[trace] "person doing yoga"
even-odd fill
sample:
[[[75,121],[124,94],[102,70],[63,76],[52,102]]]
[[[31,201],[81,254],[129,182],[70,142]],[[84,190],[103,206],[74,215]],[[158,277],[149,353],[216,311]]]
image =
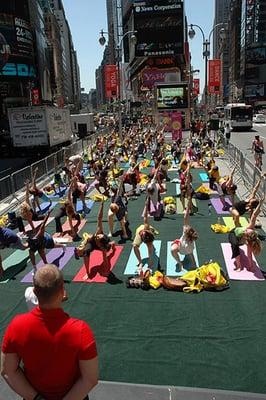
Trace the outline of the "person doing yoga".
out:
[[[245,268],[250,271],[254,271],[254,267],[252,255],[257,256],[261,253],[262,249],[261,241],[259,239],[256,231],[255,230],[256,219],[259,214],[262,205],[264,201],[263,197],[252,214],[250,222],[247,227],[237,227],[232,230],[229,234],[228,239],[231,245],[232,253],[232,259],[235,259],[235,270],[240,271]],[[240,246],[247,245],[247,249],[248,265],[244,265],[241,261],[240,252]]]
[[[138,272],[140,276],[143,272],[143,264],[140,252],[140,247],[142,243],[146,244],[148,251],[148,267],[152,270],[153,264],[152,256],[155,250],[153,244],[155,234],[159,234],[158,233],[155,228],[149,224],[148,215],[148,200],[146,200],[145,205],[144,211],[143,224],[139,226],[136,230],[135,237],[133,242],[133,246],[134,252],[138,261],[137,268],[138,266]]]
[[[36,210],[37,206],[40,213],[42,211],[40,205],[40,199],[45,202],[48,202],[49,204],[49,208],[52,204],[52,203],[51,199],[45,194],[45,192],[38,187],[36,182],[36,178],[38,170],[38,168],[35,168],[32,179],[32,183],[30,189],[29,187],[29,192],[33,197],[32,204],[34,212],[36,212]]]
[[[110,256],[108,256],[108,252],[112,249],[111,257],[115,250],[115,243],[110,241],[110,238],[104,233],[102,219],[103,221],[103,216],[104,202],[102,202],[99,209],[98,218],[97,228],[95,234],[85,234],[84,239],[80,245],[80,246],[76,247],[74,253],[76,259],[83,257],[86,270],[87,274],[84,279],[88,279],[90,272],[90,255],[94,250],[98,250],[102,251],[104,268],[105,269],[110,271]]]
[[[188,204],[185,210],[184,215],[184,219],[183,230],[181,238],[177,239],[172,243],[171,248],[172,257],[173,256],[177,262],[177,267],[181,271],[184,269],[183,264],[180,259],[180,254],[185,256],[189,256],[191,260],[193,268],[197,268],[196,263],[193,252],[195,247],[195,242],[198,238],[198,235],[194,228],[190,226],[189,222],[189,218],[192,208],[192,203],[191,190],[189,194]]]
[[[230,175],[219,179],[219,184],[217,184],[217,190],[219,194],[220,198],[220,200],[223,206],[222,210],[225,211],[229,210],[229,208],[228,204],[225,199],[225,195],[230,195],[232,204],[234,204],[234,198],[236,193],[237,187],[233,182],[233,178],[235,170],[236,167],[234,167]]]
[[[230,208],[230,212],[233,218],[236,227],[240,227],[240,216],[244,215],[247,211],[249,213],[251,218],[254,209],[258,206],[259,202],[259,199],[255,197],[258,190],[263,176],[261,176],[248,199],[246,200],[239,201],[234,203],[233,207]]]
[[[36,233],[29,235],[28,242],[30,259],[32,263],[33,267],[33,275],[37,272],[36,263],[35,253],[37,250],[44,264],[47,264],[45,249],[62,248],[64,254],[66,246],[67,245],[59,243],[49,234],[45,230],[45,226],[47,221],[50,216],[51,210],[46,216],[39,228],[38,228]]]

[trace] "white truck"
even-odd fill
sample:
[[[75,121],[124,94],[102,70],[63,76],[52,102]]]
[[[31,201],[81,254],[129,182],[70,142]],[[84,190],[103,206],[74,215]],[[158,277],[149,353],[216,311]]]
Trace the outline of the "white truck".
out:
[[[74,114],[70,115],[71,121],[72,132],[81,138],[91,134],[95,132],[94,116],[93,113],[83,113],[79,114]]]
[[[49,106],[37,106],[35,107],[28,107],[10,108],[8,112],[11,136],[14,148],[37,148],[50,149],[61,145],[70,143],[72,139],[72,134],[70,120],[70,114],[68,109],[61,109]]]

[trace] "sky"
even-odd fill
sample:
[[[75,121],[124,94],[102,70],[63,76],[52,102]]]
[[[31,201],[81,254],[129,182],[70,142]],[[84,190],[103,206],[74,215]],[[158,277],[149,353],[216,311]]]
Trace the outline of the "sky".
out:
[[[98,41],[99,37],[99,33],[101,29],[107,30],[106,0],[63,0],[64,5],[67,18],[71,29],[74,45],[78,55],[78,60],[80,68],[81,78],[81,87],[85,88],[86,92],[95,87],[95,71],[102,61],[104,47],[100,46]],[[184,0],[185,4],[186,14],[189,24],[193,23],[201,26],[207,37],[212,28],[214,16],[214,6],[215,0]],[[200,74],[194,77],[199,77],[201,82],[201,91],[203,90],[203,86],[205,70],[204,61],[202,55],[202,35],[199,30],[196,30],[196,35],[194,39],[190,41],[190,49],[192,56],[192,61],[193,69],[200,69]]]

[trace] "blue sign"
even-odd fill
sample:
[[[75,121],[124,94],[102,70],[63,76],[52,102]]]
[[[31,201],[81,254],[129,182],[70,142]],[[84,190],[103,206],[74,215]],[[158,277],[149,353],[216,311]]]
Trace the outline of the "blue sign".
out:
[[[34,66],[26,64],[8,63],[0,70],[0,76],[19,77],[32,78],[36,78],[36,71]]]

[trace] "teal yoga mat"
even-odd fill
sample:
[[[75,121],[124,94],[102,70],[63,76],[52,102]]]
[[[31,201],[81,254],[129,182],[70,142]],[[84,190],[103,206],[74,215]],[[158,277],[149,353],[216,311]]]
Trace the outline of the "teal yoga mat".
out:
[[[132,248],[126,267],[124,273],[124,275],[135,275],[137,272],[137,266],[138,262],[134,252],[134,249]],[[154,270],[158,269],[160,253],[161,245],[161,241],[156,239],[153,243],[155,250],[153,257]],[[146,244],[142,243],[140,247],[140,253],[142,258],[143,266],[143,270],[146,271],[148,267],[148,252]]]
[[[180,260],[185,263],[184,264],[184,268],[186,268],[182,271],[177,271],[176,268],[176,261],[172,255],[171,252],[171,246],[172,242],[167,242],[167,258],[166,275],[169,276],[181,276],[185,274],[187,272],[194,269],[191,264],[190,257],[182,255],[180,255]],[[199,267],[198,255],[197,254],[196,245],[193,253],[195,258],[195,259],[197,267]]]
[[[176,186],[176,195],[179,196],[180,196],[181,192],[180,187],[180,183],[177,183]]]
[[[204,182],[208,182],[209,180],[209,178],[208,174],[204,172],[205,173],[200,173],[199,175],[201,180]]]
[[[29,252],[26,250],[14,250],[13,254],[12,254],[4,260],[3,259],[2,266],[3,264],[4,273],[2,277],[0,279],[0,283],[6,283],[26,267],[29,256]]]

